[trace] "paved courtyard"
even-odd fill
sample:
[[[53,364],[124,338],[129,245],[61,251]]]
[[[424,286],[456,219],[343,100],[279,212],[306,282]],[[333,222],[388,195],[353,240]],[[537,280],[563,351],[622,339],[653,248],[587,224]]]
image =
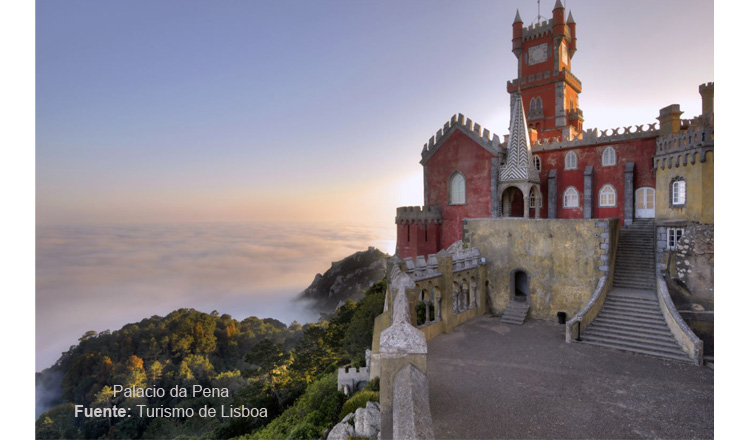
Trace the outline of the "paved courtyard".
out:
[[[581,344],[565,344],[564,326],[553,322],[527,321],[522,327],[499,323],[499,318],[485,315],[457,327],[453,333],[441,335],[428,342],[428,375],[430,387],[430,405],[437,439],[600,438],[713,438],[713,369]]]

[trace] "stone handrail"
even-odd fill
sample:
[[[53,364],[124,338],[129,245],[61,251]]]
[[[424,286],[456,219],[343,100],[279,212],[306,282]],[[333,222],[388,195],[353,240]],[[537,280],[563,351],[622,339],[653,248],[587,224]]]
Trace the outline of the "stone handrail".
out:
[[[591,298],[585,306],[572,318],[566,322],[566,342],[569,343],[578,338],[583,330],[594,320],[599,313],[606,299],[608,275],[603,275],[599,280],[596,288]]]
[[[434,439],[433,426],[429,408],[429,392],[426,374],[427,347],[425,334],[412,325],[406,290],[416,288],[413,279],[395,264],[389,278],[389,290],[393,297],[391,310],[386,310],[383,314],[391,314],[391,325],[381,332],[379,340],[379,373],[381,388],[380,394],[381,426],[380,434],[382,439]]]
[[[688,355],[696,365],[703,365],[703,341],[699,339],[684,321],[674,305],[668,291],[665,280],[663,278],[662,274],[657,271],[656,275],[657,287],[657,296],[662,313],[669,328],[680,346]]]

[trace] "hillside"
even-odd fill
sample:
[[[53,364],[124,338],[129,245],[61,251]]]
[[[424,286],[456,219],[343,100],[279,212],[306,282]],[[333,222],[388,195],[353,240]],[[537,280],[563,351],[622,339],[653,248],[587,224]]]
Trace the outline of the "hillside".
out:
[[[364,297],[364,291],[385,277],[386,265],[386,259],[390,256],[373,247],[369,247],[367,251],[357,252],[339,261],[333,262],[330,268],[323,274],[318,273],[310,285],[299,295],[299,299],[312,301],[312,306],[323,313],[331,313],[343,302],[349,299],[357,301]]]

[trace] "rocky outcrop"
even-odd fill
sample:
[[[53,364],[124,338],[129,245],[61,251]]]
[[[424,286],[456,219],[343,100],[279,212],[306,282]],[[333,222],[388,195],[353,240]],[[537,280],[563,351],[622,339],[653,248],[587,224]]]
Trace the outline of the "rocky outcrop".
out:
[[[333,262],[330,269],[323,274],[317,274],[310,286],[300,294],[299,299],[312,301],[314,307],[324,314],[332,312],[347,299],[358,300],[364,297],[364,291],[371,286],[385,277],[386,269],[386,261],[388,255],[371,246],[367,251],[357,252],[337,262]]]
[[[359,408],[353,413],[348,414],[341,422],[334,426],[328,435],[327,440],[346,440],[351,437],[373,439],[378,439],[379,435],[381,419],[381,415],[379,403],[375,402],[367,402],[366,408]]]

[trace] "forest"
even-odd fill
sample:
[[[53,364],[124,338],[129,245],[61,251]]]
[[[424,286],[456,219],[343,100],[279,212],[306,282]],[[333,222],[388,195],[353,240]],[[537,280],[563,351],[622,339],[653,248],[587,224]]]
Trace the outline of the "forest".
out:
[[[36,439],[124,439],[128,438],[233,439],[317,439],[346,415],[370,400],[378,400],[378,385],[375,381],[351,397],[337,391],[337,369],[343,365],[364,366],[366,349],[371,346],[374,318],[382,313],[386,287],[383,279],[369,288],[359,302],[347,301],[328,317],[315,323],[287,325],[275,319],[251,317],[238,321],[227,314],[205,313],[191,309],[178,309],[164,317],[153,316],[115,331],[87,332],[51,367],[36,375],[37,387],[55,391],[52,397],[40,402],[46,409],[36,420]],[[132,393],[114,392],[118,389],[148,389],[227,389],[230,397],[199,395],[175,398],[168,393]],[[88,408],[127,408],[133,417],[75,417],[76,404]],[[221,407],[266,409],[267,417],[222,417]],[[184,409],[170,414],[196,413],[193,417],[138,417],[138,408]],[[206,418],[197,415],[200,408],[216,408],[216,416]]]

